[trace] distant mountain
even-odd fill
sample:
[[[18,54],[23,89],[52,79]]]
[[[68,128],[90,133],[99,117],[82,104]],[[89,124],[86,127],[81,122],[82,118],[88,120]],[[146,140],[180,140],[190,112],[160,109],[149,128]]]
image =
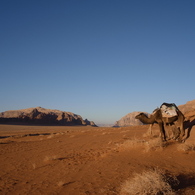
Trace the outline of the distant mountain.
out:
[[[32,108],[17,110],[13,110],[2,112],[0,114],[0,123],[3,124],[21,124],[50,125],[87,125],[96,126],[94,122],[92,121],[88,121],[87,119],[83,120],[81,116],[73,113],[71,112],[63,112],[65,111],[47,109],[40,107],[35,107],[37,108]]]
[[[100,127],[112,127],[114,125],[112,124],[107,124],[101,123],[103,124],[96,124]]]
[[[135,120],[135,116],[139,114],[141,112],[134,112],[130,113],[126,115],[119,120],[115,122],[117,123],[114,124],[114,127],[119,127],[132,126],[143,125],[143,124],[140,120],[136,119]],[[144,113],[148,115],[148,113],[144,112]]]

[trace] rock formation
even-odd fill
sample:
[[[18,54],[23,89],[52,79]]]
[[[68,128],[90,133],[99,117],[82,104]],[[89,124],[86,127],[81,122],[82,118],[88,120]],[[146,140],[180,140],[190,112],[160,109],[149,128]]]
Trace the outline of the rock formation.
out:
[[[186,104],[178,106],[179,108],[183,113],[185,117],[185,121],[184,126],[188,126],[192,125],[191,126],[195,125],[195,100],[191,100],[193,101],[188,101]]]
[[[121,118],[120,120],[116,121],[115,125],[113,126],[116,127],[121,127],[130,126],[143,125],[143,123],[137,119],[135,119],[135,116],[139,114],[141,112],[133,112],[131,113],[130,113]],[[147,112],[146,114],[148,114]]]
[[[84,121],[86,126],[87,125],[97,127],[97,125],[92,121],[87,120],[89,119],[85,119]]]
[[[195,100],[191,100],[193,101],[189,101],[185,104],[178,106],[178,107],[181,111],[183,114],[184,114],[190,111],[195,110]]]
[[[29,124],[34,125],[32,124],[39,125],[87,125],[96,126],[94,122],[86,120],[83,120],[81,116],[73,113],[71,112],[64,112],[59,110],[55,110],[47,109],[41,107],[37,107],[35,108],[31,108],[19,110],[14,110],[2,112],[0,114],[0,123],[3,124]]]

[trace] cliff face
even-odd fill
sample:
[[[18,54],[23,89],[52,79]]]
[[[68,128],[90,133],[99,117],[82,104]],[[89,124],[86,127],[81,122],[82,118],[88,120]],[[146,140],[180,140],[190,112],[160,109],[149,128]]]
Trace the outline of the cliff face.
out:
[[[59,110],[55,110],[47,109],[39,107],[35,107],[37,108],[33,108],[18,110],[7,111],[0,113],[0,123],[4,123],[11,124],[9,123],[16,124],[34,124],[39,125],[37,124],[44,125],[87,125],[96,126],[94,122],[86,120],[83,120],[82,117],[71,112],[64,112]]]
[[[191,100],[193,101],[189,101],[185,104],[178,106],[178,107],[180,110],[184,115],[188,112],[190,111],[191,112],[193,110],[195,110],[195,100]]]
[[[114,126],[117,127],[132,126],[143,125],[143,123],[137,119],[135,119],[135,116],[139,114],[141,112],[134,112],[130,113],[121,118],[118,122],[117,120]]]
[[[178,106],[178,107],[183,113],[185,117],[186,125],[190,125],[188,124],[192,125],[190,126],[195,125],[195,100],[191,100],[193,101],[188,101],[186,104]]]

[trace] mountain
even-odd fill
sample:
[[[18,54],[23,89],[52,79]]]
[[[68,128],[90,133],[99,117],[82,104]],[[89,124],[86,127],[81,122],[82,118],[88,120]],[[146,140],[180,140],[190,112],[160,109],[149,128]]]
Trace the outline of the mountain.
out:
[[[81,116],[73,113],[71,112],[63,112],[65,111],[47,109],[40,107],[35,107],[37,108],[32,108],[17,110],[13,110],[2,112],[0,114],[0,123],[7,124],[23,124],[50,125],[87,125],[96,126],[94,122],[92,121],[88,121],[87,119],[83,120]]]
[[[178,107],[183,114],[185,114],[190,111],[195,110],[195,100],[191,100],[193,101],[189,101],[185,104],[178,106]]]
[[[118,127],[131,126],[142,125],[144,124],[139,121],[140,120],[135,119],[135,116],[139,114],[141,112],[134,112],[130,113],[126,115],[119,120],[115,123],[114,127]],[[193,101],[188,101],[186,104],[180,105],[178,107],[183,114],[185,115],[186,119],[187,120],[191,120],[195,119],[195,100],[191,100]],[[150,114],[145,112],[143,112],[148,115]]]
[[[195,100],[191,100],[193,101],[188,101],[186,104],[178,106],[180,110],[184,113],[185,119],[185,121],[187,121],[191,123],[191,125],[195,125]]]
[[[116,124],[115,122],[114,127],[118,127],[131,126],[143,125],[143,124],[140,120],[136,119],[135,120],[135,116],[139,114],[141,112],[134,112],[130,113],[121,118],[120,120],[116,121]],[[144,113],[148,115],[148,113],[144,112]]]

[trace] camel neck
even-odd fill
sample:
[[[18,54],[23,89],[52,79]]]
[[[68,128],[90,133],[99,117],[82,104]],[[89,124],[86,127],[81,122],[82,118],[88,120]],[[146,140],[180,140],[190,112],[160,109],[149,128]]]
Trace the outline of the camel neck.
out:
[[[145,116],[141,116],[143,117],[139,120],[143,123],[146,124],[153,124],[155,121],[154,117],[152,116],[151,115],[149,119],[148,117],[144,115]]]

